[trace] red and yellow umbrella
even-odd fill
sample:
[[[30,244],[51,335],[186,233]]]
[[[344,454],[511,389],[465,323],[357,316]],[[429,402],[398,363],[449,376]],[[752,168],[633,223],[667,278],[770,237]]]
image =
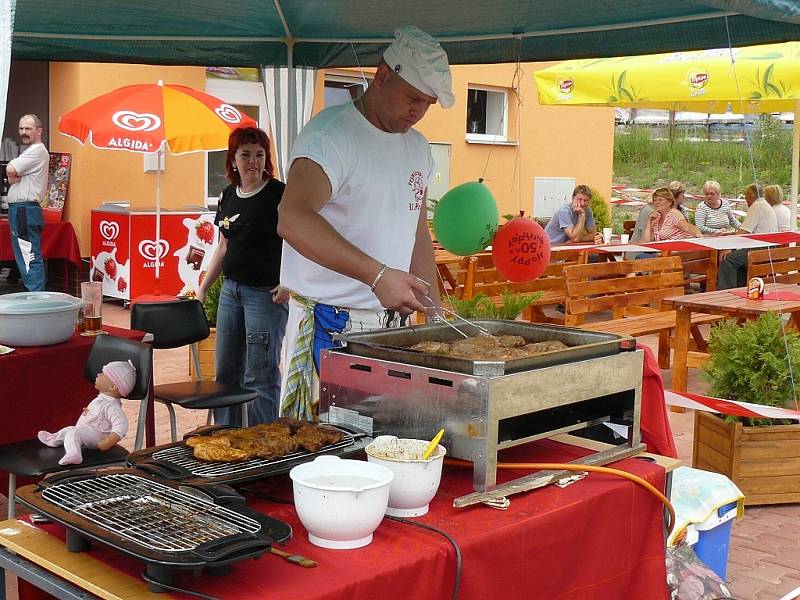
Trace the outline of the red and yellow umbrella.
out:
[[[100,149],[124,150],[141,153],[158,153],[159,161],[165,145],[172,154],[176,154],[227,149],[229,134],[238,127],[258,127],[254,120],[221,99],[185,86],[159,83],[139,84],[122,87],[98,97],[63,115],[59,121],[59,131],[83,143],[88,142]],[[156,248],[160,240],[160,170],[156,170]],[[155,261],[155,293],[159,296],[160,261]]]
[[[59,131],[84,143],[88,142],[100,149],[119,149],[144,153],[159,152],[164,142],[172,154],[225,149],[230,132],[239,127],[257,127],[257,123],[223,100],[185,86],[159,83],[126,86],[102,95],[63,115],[59,122]]]

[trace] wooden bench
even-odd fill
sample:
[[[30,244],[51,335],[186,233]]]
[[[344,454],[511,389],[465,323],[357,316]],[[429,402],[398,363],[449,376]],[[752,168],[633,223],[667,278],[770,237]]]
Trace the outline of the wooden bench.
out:
[[[692,283],[705,283],[705,291],[715,291],[717,287],[718,257],[718,252],[715,248],[710,250],[684,251],[665,252],[664,255],[669,256],[678,256],[681,258],[684,275],[684,285],[688,287]]]
[[[800,246],[782,246],[758,250],[751,250],[748,254],[747,280],[758,276],[764,279],[765,283],[779,283],[796,284],[800,283]]]
[[[674,310],[664,310],[661,304],[662,298],[684,294],[684,272],[681,257],[670,256],[619,262],[597,263],[567,266],[564,270],[566,301],[565,325],[606,332],[629,335],[635,337],[654,334],[659,336],[658,358],[661,368],[669,368],[669,353],[676,324],[676,314]],[[698,329],[699,325],[719,321],[723,317],[697,314],[692,316],[692,336],[696,348],[705,352],[706,343]],[[612,320],[586,323],[586,316],[611,310]]]
[[[464,258],[457,277],[456,297],[463,299],[470,299],[482,293],[497,303],[501,302],[503,291],[508,290],[514,293],[529,293],[542,292],[542,296],[531,304],[523,313],[522,317],[531,322],[542,322],[563,324],[563,318],[545,315],[543,309],[548,306],[554,306],[565,302],[563,271],[566,266],[577,264],[585,258],[585,254],[579,249],[562,249],[552,251],[549,265],[541,276],[534,281],[518,283],[508,281],[495,267],[491,254],[481,254]]]

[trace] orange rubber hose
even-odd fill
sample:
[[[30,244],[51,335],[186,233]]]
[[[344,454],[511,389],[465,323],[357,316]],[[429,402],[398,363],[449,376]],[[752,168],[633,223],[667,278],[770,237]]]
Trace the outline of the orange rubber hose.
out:
[[[676,522],[676,517],[674,508],[668,498],[650,483],[640,477],[622,470],[607,467],[574,463],[498,463],[497,468],[520,469],[555,470],[584,471],[608,474],[625,478],[643,487],[658,498],[666,508],[670,515],[669,534],[671,534]],[[445,458],[446,463],[461,466],[472,466],[471,462],[459,459]]]

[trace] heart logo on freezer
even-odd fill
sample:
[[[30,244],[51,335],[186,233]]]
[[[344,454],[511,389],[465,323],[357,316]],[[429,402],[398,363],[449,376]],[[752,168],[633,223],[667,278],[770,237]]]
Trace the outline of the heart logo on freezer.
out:
[[[119,233],[119,225],[115,222],[110,222],[104,220],[100,222],[100,233],[105,239],[110,241],[115,239]]]
[[[222,104],[215,109],[215,113],[223,120],[232,124],[237,124],[242,122],[242,115],[236,108],[228,104]]]
[[[138,249],[141,256],[148,260],[159,260],[164,258],[169,252],[169,243],[165,240],[160,240],[157,245],[156,240],[150,240],[144,239],[139,244]]]
[[[122,110],[117,112],[111,117],[114,124],[123,129],[136,132],[140,131],[145,132],[153,131],[157,129],[161,126],[161,120],[157,115],[150,113],[139,113],[128,110]]]

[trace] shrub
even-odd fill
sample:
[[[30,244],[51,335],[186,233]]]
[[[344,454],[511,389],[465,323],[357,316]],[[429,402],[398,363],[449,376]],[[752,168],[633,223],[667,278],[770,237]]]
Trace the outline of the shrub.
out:
[[[712,328],[708,345],[710,360],[703,365],[703,377],[711,383],[710,394],[720,398],[748,402],[770,406],[795,408],[796,394],[793,378],[800,376],[800,334],[785,330],[778,313],[771,312],[739,326],[734,320],[723,321]],[[772,423],[769,419],[745,419],[752,425]],[[726,420],[736,420],[733,416]]]
[[[207,291],[204,303],[205,312],[210,326],[215,327],[216,323],[219,298],[224,278],[224,277],[221,273],[215,281]]]
[[[593,214],[598,232],[604,228],[612,226],[611,211],[610,213],[609,204],[603,196],[598,191],[593,188],[590,188],[592,195],[589,204]]]

